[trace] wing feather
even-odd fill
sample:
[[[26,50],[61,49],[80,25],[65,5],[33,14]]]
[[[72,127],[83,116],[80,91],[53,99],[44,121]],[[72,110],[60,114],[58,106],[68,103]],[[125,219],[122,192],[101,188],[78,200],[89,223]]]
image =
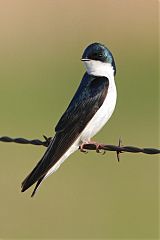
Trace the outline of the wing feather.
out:
[[[105,77],[86,76],[86,73],[76,93],[64,114],[62,116],[55,129],[56,133],[45,153],[41,160],[40,160],[36,166],[23,182],[22,185],[22,191],[24,191],[36,182],[37,184],[35,190],[33,193],[34,196],[36,189],[43,179],[46,174],[63,155],[69,148],[74,142],[94,115],[101,106],[106,96],[108,90],[109,82],[107,78]]]

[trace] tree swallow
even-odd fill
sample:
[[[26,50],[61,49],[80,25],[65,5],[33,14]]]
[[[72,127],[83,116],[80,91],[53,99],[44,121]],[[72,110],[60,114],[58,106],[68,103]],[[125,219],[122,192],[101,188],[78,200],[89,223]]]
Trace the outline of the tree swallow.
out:
[[[100,130],[110,118],[115,108],[117,95],[114,77],[116,73],[116,68],[114,59],[109,49],[102,44],[98,43],[92,43],[84,51],[82,58],[86,71],[78,88],[68,107],[60,119],[55,128],[55,135],[52,139],[46,151],[41,159],[29,175],[25,179],[22,183],[22,192],[28,189],[32,184],[37,183],[31,196],[33,197],[41,183],[45,179],[59,168],[62,163],[73,153],[80,148],[83,152],[83,145],[87,143],[91,143],[91,138],[100,131]]]

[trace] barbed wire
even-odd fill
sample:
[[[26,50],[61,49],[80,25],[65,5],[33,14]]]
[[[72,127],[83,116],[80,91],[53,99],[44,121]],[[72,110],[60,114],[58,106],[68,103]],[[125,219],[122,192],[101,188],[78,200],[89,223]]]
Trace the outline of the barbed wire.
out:
[[[1,137],[0,136],[0,141],[2,142],[9,143],[13,142],[11,143],[27,144],[29,144],[43,146],[48,147],[49,143],[50,143],[51,137],[47,138],[47,137],[43,135],[43,136],[45,140],[46,141],[42,141],[38,139],[31,140],[23,138],[13,138],[5,136]]]
[[[135,153],[154,154],[158,154],[160,153],[160,149],[150,148],[142,148],[131,146],[125,146],[121,145],[121,139],[119,139],[119,141],[118,146],[114,145],[102,144],[88,143],[90,144],[83,144],[83,152],[88,152],[84,150],[96,150],[96,152],[100,152],[102,149],[104,154],[106,150],[107,151],[115,151],[117,154],[117,158],[119,162],[119,154],[125,152],[131,153]],[[40,139],[35,139],[31,140],[23,138],[13,138],[5,136],[1,137],[0,136],[0,141],[2,142],[9,143],[14,142],[12,143],[26,144],[30,144],[39,146],[43,146],[48,147],[49,144],[52,138],[51,137],[47,137],[44,135],[43,134],[44,140],[45,141],[38,140]],[[80,148],[81,150],[81,147]]]

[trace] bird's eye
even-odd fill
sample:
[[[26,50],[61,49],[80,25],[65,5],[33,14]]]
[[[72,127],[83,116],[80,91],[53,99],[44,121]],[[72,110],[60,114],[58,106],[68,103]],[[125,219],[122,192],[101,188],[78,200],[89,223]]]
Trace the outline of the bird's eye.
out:
[[[94,52],[94,57],[95,59],[99,59],[103,57],[103,54],[101,53],[96,52],[95,54]]]

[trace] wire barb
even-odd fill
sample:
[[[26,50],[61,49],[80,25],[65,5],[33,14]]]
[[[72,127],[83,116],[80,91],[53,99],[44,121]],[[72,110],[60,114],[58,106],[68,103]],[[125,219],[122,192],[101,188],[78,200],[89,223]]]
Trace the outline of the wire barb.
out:
[[[117,159],[119,163],[120,159],[120,153],[122,153],[122,151],[118,150],[117,151]],[[121,147],[122,142],[121,137],[119,138],[118,147]]]
[[[97,149],[97,145],[93,143],[87,144],[83,144],[83,149],[88,150],[93,150],[97,151],[98,150],[111,151],[115,151],[117,154],[117,159],[119,162],[120,158],[120,153],[127,152],[131,153],[135,153],[154,154],[160,154],[160,149],[150,148],[140,148],[132,146],[122,146],[122,141],[120,137],[118,146],[112,145],[103,144],[99,144]],[[1,137],[0,136],[0,141],[2,142],[9,143],[14,142],[12,143],[26,144],[30,144],[39,146],[43,146],[48,147],[52,137],[46,137],[44,134],[43,136],[45,140],[46,141],[42,141],[38,139],[36,139],[30,140],[22,138],[13,138],[5,136]]]

